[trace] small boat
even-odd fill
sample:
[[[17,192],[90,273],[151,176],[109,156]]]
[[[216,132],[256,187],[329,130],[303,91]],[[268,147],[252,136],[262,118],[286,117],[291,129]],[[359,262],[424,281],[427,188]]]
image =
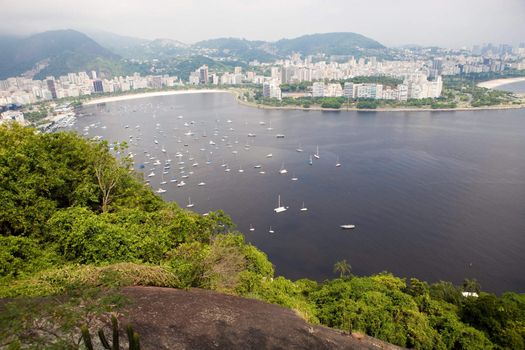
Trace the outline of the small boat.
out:
[[[294,175],[291,179],[293,181],[297,181],[298,179],[299,178]]]
[[[170,178],[170,183],[174,183],[178,181],[177,180],[176,178],[172,178],[171,180]]]
[[[261,121],[260,120],[259,125],[265,125],[267,124],[263,121]]]
[[[255,231],[255,228],[250,224],[249,232],[250,231],[251,232]]]
[[[337,167],[341,167],[341,164],[339,160],[339,155],[337,158],[337,161],[335,165]]]
[[[274,231],[270,225],[269,230],[268,232],[273,234],[274,232]]]
[[[155,192],[158,193],[165,193],[167,190],[160,188]]]
[[[278,134],[277,133],[276,138],[285,138],[285,135],[283,134]]]
[[[166,153],[166,150],[163,146],[161,150],[163,153]]]
[[[185,206],[188,208],[194,207],[194,203],[191,202],[191,198],[189,196],[188,200],[188,204]]]
[[[264,171],[259,171],[259,174],[266,174],[266,172]]]
[[[260,169],[262,166],[259,164],[258,164],[253,167],[256,169]]]
[[[320,159],[319,151],[319,147],[317,144],[317,149],[315,155],[314,153],[314,157],[317,159]]]
[[[148,173],[148,177],[152,177],[156,175],[155,174],[153,171],[149,174]]]
[[[287,171],[284,167],[284,162],[283,162],[280,170],[279,171],[280,174],[286,174],[287,172]]]
[[[278,207],[273,210],[277,213],[280,213],[286,211],[287,209],[287,208],[281,205],[280,196],[279,194],[278,197]]]
[[[343,224],[345,225],[340,225],[340,228],[343,229],[354,229],[355,227],[355,225],[351,224]]]
[[[308,208],[305,207],[304,203],[304,201],[300,210],[300,211],[304,211],[302,212],[307,211],[308,211]]]
[[[183,181],[182,181],[176,185],[178,186],[176,187],[182,187],[186,185],[187,184]]]
[[[205,182],[201,182],[197,185],[200,186],[204,186],[207,184]]]
[[[274,154],[270,153],[266,155],[266,158],[270,158],[274,156],[272,155]]]
[[[303,152],[303,150],[300,144],[299,147],[295,150],[298,152]]]
[[[248,137],[256,137],[256,134],[252,133],[248,133]]]
[[[160,143],[155,139],[154,142],[156,144]]]

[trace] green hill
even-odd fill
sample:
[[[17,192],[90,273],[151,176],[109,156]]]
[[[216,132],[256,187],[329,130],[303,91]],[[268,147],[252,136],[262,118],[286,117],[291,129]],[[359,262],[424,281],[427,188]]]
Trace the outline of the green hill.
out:
[[[2,50],[0,56],[0,79],[17,76],[35,68],[36,64],[42,64],[43,68],[36,71],[35,78],[40,79],[48,75],[58,76],[73,72],[84,71],[96,69],[105,74],[113,74],[123,67],[119,56],[104,48],[84,34],[73,30],[58,30],[40,33],[24,38],[0,38],[0,46]]]
[[[311,34],[292,39],[283,39],[278,41],[274,44],[278,51],[282,55],[287,55],[296,52],[306,55],[313,55],[323,53],[329,55],[354,55],[363,54],[360,49],[371,50],[386,49],[383,45],[376,41],[359,34],[348,32],[339,32],[337,33]]]

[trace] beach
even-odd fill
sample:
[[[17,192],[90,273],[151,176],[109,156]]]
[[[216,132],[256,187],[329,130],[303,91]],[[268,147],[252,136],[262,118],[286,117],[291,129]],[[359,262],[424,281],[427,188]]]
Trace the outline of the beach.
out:
[[[313,106],[306,108],[302,106],[295,105],[281,106],[271,106],[243,100],[240,95],[241,91],[232,89],[227,90],[217,89],[194,89],[192,90],[178,90],[164,91],[146,92],[123,95],[116,96],[95,98],[83,103],[84,106],[143,98],[162,96],[190,94],[211,93],[230,93],[236,96],[237,102],[248,107],[263,109],[288,110],[323,111],[345,111],[378,112],[411,112],[430,111],[435,112],[442,111],[461,111],[484,110],[493,110],[510,109],[525,108],[525,104],[521,103],[512,105],[502,105],[475,107],[439,108],[435,109],[429,108],[413,108],[407,107],[370,109],[346,108],[335,109],[329,108],[323,108],[319,106]],[[498,84],[502,85],[519,81],[525,81],[525,77],[522,78],[500,79],[484,83],[500,81],[506,81]]]
[[[525,77],[517,77],[515,78],[499,79],[482,82],[476,86],[490,89],[494,89],[500,86],[508,84],[520,82],[525,81]]]
[[[194,90],[180,90],[164,91],[146,92],[134,94],[123,95],[97,98],[84,102],[83,105],[90,105],[113,102],[144,98],[161,96],[178,95],[185,94],[208,93],[223,93],[228,91],[213,89],[196,89]]]

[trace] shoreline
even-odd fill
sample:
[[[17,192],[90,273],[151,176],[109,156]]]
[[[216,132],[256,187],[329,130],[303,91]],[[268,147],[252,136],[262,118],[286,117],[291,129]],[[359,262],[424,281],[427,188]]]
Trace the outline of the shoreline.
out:
[[[496,89],[496,88],[504,85],[516,83],[525,81],[525,77],[517,77],[513,78],[510,78],[498,79],[482,82],[476,85],[479,87],[490,89]]]
[[[246,101],[241,98],[241,94],[239,90],[207,89],[189,89],[187,90],[175,90],[147,92],[125,95],[96,98],[85,102],[81,105],[85,106],[130,100],[143,98],[165,96],[189,94],[210,93],[229,93],[235,96],[237,103],[248,107],[261,109],[276,110],[292,110],[315,111],[320,111],[343,112],[348,111],[371,112],[443,112],[466,111],[501,110],[514,109],[518,109],[525,108],[525,103],[513,105],[501,105],[477,107],[440,108],[436,109],[428,108],[412,108],[408,107],[392,108],[362,109],[354,108],[342,108],[338,109],[317,107],[313,107],[305,108],[301,106],[270,106]],[[511,78],[514,79],[523,79],[525,82],[525,77],[521,78]],[[499,79],[500,81],[509,79]]]
[[[214,89],[195,89],[191,90],[190,89],[186,90],[176,90],[160,91],[146,92],[131,94],[114,96],[106,97],[95,98],[86,102],[82,103],[83,106],[122,101],[136,99],[152,97],[165,96],[186,94],[209,93],[224,93],[229,91]]]

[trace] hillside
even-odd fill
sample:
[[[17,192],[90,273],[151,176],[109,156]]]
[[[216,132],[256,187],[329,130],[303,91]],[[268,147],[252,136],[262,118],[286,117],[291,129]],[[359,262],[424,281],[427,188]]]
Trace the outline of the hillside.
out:
[[[0,196],[2,203],[0,214],[0,298],[15,298],[23,304],[13,305],[0,314],[0,339],[20,344],[40,342],[40,348],[50,348],[62,339],[51,338],[34,331],[34,325],[78,339],[79,326],[98,311],[109,311],[122,300],[121,295],[103,299],[106,305],[91,305],[96,291],[108,292],[124,286],[149,286],[185,289],[194,287],[264,301],[290,309],[308,322],[346,331],[360,332],[399,346],[421,349],[522,349],[525,345],[525,295],[508,292],[500,296],[482,292],[476,281],[466,280],[462,288],[445,281],[430,284],[415,278],[407,280],[385,272],[370,276],[354,276],[345,260],[334,265],[340,277],[321,282],[305,279],[294,281],[275,275],[274,267],[264,252],[246,242],[229,217],[219,210],[204,216],[180,207],[175,203],[165,202],[143,183],[143,176],[132,171],[125,144],[117,145],[111,152],[107,143],[86,140],[74,133],[37,134],[34,129],[4,123],[0,128]],[[64,310],[60,304],[46,308],[39,303],[42,297],[57,301],[72,295],[71,310]],[[209,297],[191,299],[190,310],[216,310],[210,304],[208,309],[198,309]],[[238,341],[257,339],[258,331],[255,327],[252,333],[230,334],[247,338]],[[139,316],[148,310],[143,303],[141,307],[129,309],[129,313]],[[478,292],[479,298],[463,298],[461,291]],[[152,315],[149,319],[152,327],[163,327],[160,318],[154,319]],[[265,321],[275,315],[264,311],[257,318]],[[175,308],[186,320],[192,311]],[[243,327],[257,322],[247,318]],[[145,298],[152,306],[155,297]],[[40,316],[38,312],[47,310],[50,314]],[[112,152],[120,152],[120,157],[115,159]],[[238,305],[250,302],[237,300]],[[212,313],[210,317],[225,315]]]
[[[347,32],[341,32],[337,33],[330,33],[306,35],[292,39],[283,39],[278,41],[274,44],[278,51],[282,55],[288,55],[294,52],[298,52],[304,55],[313,55],[323,53],[329,55],[354,55],[358,56],[364,53],[359,49],[370,50],[386,49],[383,45],[376,41],[359,34]]]
[[[142,345],[149,349],[227,349],[231,350],[288,349],[313,349],[322,350],[337,349],[374,350],[378,349],[397,350],[402,348],[369,337],[356,334],[352,336],[347,333],[308,323],[291,310],[256,300],[237,297],[199,289],[183,290],[149,287],[130,287],[122,289],[122,294],[131,300],[131,304],[122,311],[126,316],[121,319],[122,324],[131,324],[138,333],[142,335]]]
[[[120,63],[120,57],[101,46],[84,34],[73,30],[59,30],[40,33],[24,38],[4,38],[0,39],[2,50],[0,54],[0,80],[8,77],[17,76],[34,69],[37,64],[42,64],[40,68],[32,72],[36,78],[42,78],[48,75],[59,76],[70,72],[85,71],[96,69],[104,73],[109,74],[118,71]]]

